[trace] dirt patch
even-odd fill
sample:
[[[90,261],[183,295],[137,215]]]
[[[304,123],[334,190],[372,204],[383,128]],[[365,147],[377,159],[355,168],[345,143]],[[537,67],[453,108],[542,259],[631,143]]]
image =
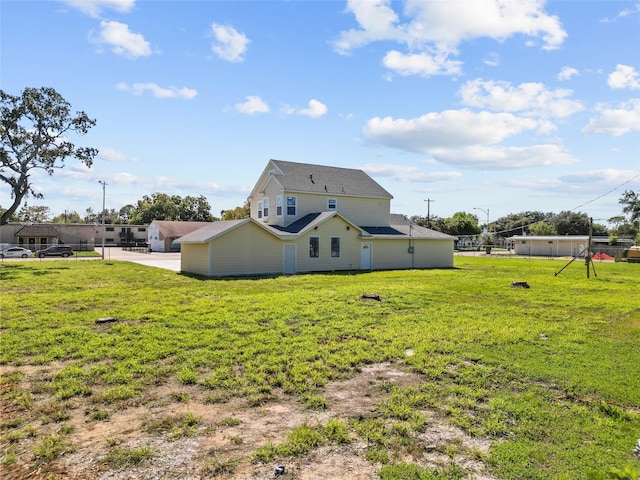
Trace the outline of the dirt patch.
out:
[[[322,446],[303,456],[281,458],[272,464],[252,463],[252,457],[258,448],[271,442],[275,445],[282,443],[292,430],[304,424],[315,425],[336,418],[346,422],[350,419],[365,418],[374,413],[377,405],[384,397],[389,384],[401,387],[421,384],[421,376],[403,370],[402,365],[384,363],[365,366],[352,378],[327,384],[320,393],[327,400],[328,408],[323,411],[308,411],[296,397],[275,390],[267,404],[252,407],[246,399],[234,398],[224,403],[207,403],[208,392],[197,386],[185,386],[169,382],[146,393],[143,401],[111,412],[108,420],[92,421],[88,412],[96,407],[87,399],[73,399],[78,402],[67,422],[75,428],[70,436],[74,450],[47,465],[47,473],[56,472],[57,478],[94,480],[189,479],[214,478],[264,479],[276,478],[275,467],[285,466],[285,473],[277,478],[288,479],[376,479],[381,465],[369,463],[365,455],[366,443],[352,434],[353,441],[346,445]],[[483,463],[475,459],[472,451],[487,452],[490,444],[487,440],[470,437],[460,430],[448,425],[434,412],[422,412],[427,418],[427,428],[415,439],[421,445],[419,458],[406,459],[425,466],[435,467],[448,464],[447,445],[455,444],[469,455],[455,455],[459,465],[471,471],[477,479],[492,480]],[[104,457],[114,445],[123,448],[150,447],[154,453],[153,459],[134,467],[112,469],[104,464]],[[149,426],[165,419],[180,418],[188,414],[199,419],[191,436],[172,439],[169,431],[155,432]],[[24,454],[12,468],[15,473],[28,464]],[[6,478],[41,478],[33,470],[31,476],[1,477]],[[38,376],[38,369],[19,369],[23,371]]]

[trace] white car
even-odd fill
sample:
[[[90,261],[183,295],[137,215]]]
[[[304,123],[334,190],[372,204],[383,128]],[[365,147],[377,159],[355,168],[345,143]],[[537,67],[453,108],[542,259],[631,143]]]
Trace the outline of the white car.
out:
[[[22,247],[11,247],[0,251],[0,258],[25,258],[32,257],[34,253],[30,250]]]

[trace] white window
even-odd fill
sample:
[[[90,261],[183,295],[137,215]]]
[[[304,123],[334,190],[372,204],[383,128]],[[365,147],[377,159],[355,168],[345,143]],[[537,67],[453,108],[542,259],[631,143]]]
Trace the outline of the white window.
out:
[[[340,256],[340,237],[331,237],[331,257],[334,258],[339,258]]]
[[[286,199],[287,210],[286,213],[287,216],[296,216],[297,212],[297,197],[293,196],[287,196]]]
[[[266,219],[269,215],[269,198],[265,198],[263,201],[263,215]]]
[[[319,258],[319,237],[313,236],[315,237],[309,237],[309,257],[312,258]]]
[[[263,201],[259,201],[257,210],[258,218],[262,218],[263,210]]]
[[[283,213],[283,197],[280,195],[279,194],[276,198],[276,216],[280,217]]]
[[[330,210],[337,210],[337,199],[333,198],[329,198],[327,201],[327,209]]]

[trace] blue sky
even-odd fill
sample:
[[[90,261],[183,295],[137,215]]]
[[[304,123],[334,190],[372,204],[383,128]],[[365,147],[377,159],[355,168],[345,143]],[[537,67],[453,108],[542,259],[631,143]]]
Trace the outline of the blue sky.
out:
[[[71,160],[51,177],[38,171],[32,177],[44,200],[29,199],[29,205],[48,205],[54,215],[68,210],[102,209],[102,181],[106,182],[106,207],[118,209],[156,192],[207,197],[214,215],[242,204],[270,158],[363,169],[393,195],[392,212],[426,216],[429,198],[431,214],[446,218],[461,210],[475,214],[483,221],[526,210],[586,212],[600,223],[622,212],[618,200],[625,189],[640,190],[640,1],[403,1],[164,1],[129,0],[3,1],[1,5],[1,89],[16,96],[26,87],[53,87],[77,110],[83,110],[98,123],[86,136],[72,139],[78,145],[100,148],[91,170]],[[10,205],[9,192],[1,185],[0,206]]]

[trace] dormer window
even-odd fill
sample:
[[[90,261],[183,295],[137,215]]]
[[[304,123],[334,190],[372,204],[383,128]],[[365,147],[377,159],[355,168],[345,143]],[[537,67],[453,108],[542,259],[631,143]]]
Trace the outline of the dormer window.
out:
[[[337,199],[333,198],[329,198],[327,201],[327,209],[330,210],[337,210]]]

